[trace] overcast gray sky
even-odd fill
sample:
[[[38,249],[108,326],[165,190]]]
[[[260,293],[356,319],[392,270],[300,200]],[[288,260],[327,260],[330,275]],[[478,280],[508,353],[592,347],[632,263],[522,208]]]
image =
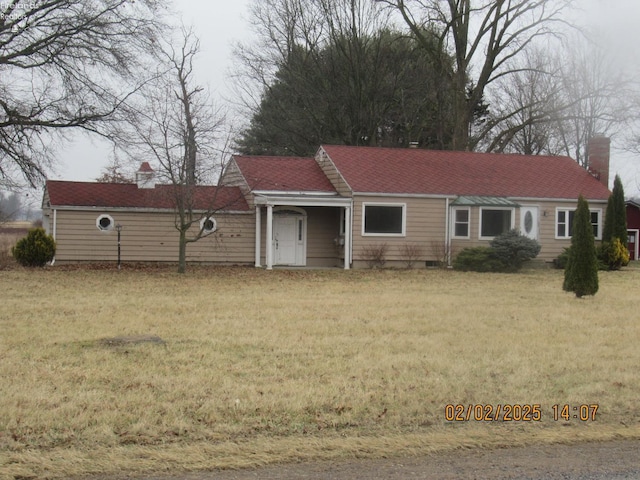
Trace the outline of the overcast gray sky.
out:
[[[192,25],[201,42],[201,50],[197,66],[200,80],[211,88],[213,98],[221,98],[230,92],[225,79],[232,66],[232,43],[252,37],[248,21],[250,0],[213,1],[209,0],[174,0],[175,9],[181,11],[182,22],[187,26]],[[610,48],[611,53],[622,68],[635,68],[640,75],[640,51],[637,47],[639,38],[638,29],[640,22],[640,0],[578,0],[578,4],[584,8],[588,23],[599,28],[602,39]],[[50,178],[83,181],[92,181],[101,174],[103,169],[110,161],[111,150],[108,145],[98,140],[91,141],[80,135],[75,142],[63,146],[59,152],[60,163]],[[615,151],[616,145],[614,139],[611,169],[611,179],[617,172],[621,175],[627,194],[640,195],[640,160]],[[181,22],[178,16],[176,22]]]
[[[248,39],[251,35],[248,25],[248,11],[251,0],[214,1],[210,0],[173,0],[174,8],[180,12],[176,15],[176,24],[184,23],[185,27],[192,26],[201,43],[201,50],[197,60],[196,73],[200,82],[209,86],[214,99],[220,98],[229,93],[226,78],[232,64],[232,46],[235,42]],[[109,164],[111,159],[111,148],[107,142],[83,134],[75,135],[75,140],[62,146],[58,151],[59,160],[56,169],[49,178],[79,181],[94,181],[102,172],[103,168]]]

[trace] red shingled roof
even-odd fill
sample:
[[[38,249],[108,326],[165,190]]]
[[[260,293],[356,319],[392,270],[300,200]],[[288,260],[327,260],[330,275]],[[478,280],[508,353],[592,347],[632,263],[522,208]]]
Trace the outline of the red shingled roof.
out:
[[[607,199],[610,193],[607,188],[569,157],[553,156],[529,156],[513,154],[476,153],[470,152],[340,146],[322,146],[353,191],[361,193],[378,193],[467,195],[534,198],[554,198],[573,199],[582,194],[588,199]]]
[[[319,192],[336,192],[336,190],[313,158],[299,157],[252,156],[233,156],[250,188],[254,190],[261,190]]]
[[[158,185],[154,188],[138,188],[136,184],[98,183],[47,180],[46,184],[50,205],[54,207],[70,206],[75,207],[133,208],[173,209],[175,205],[173,192],[175,187],[171,185]],[[197,186],[195,193],[195,208],[199,210],[222,210],[245,211],[250,210],[239,188],[233,187]]]

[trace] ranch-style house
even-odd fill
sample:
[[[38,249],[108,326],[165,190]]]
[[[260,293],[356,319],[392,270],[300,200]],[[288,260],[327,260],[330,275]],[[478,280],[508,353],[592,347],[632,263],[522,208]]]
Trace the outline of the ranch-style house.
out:
[[[609,138],[597,137],[590,142],[588,171],[565,156],[546,156],[323,145],[312,158],[233,155],[217,186],[196,186],[190,194],[198,220],[192,228],[208,235],[186,248],[189,262],[254,265],[268,269],[279,266],[360,268],[367,265],[371,253],[383,250],[387,266],[427,266],[450,259],[463,248],[488,244],[495,236],[514,228],[541,243],[540,260],[551,261],[570,244],[573,215],[580,193],[589,201],[595,238],[600,240],[609,191]],[[116,231],[120,233],[122,262],[178,262],[178,233],[175,227],[176,203],[175,186],[156,184],[154,170],[144,161],[131,185],[47,180],[43,200],[44,224],[57,243],[55,263],[116,261],[117,255]]]

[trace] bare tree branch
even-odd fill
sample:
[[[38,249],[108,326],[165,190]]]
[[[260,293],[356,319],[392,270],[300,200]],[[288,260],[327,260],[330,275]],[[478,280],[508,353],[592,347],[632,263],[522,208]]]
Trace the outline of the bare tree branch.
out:
[[[56,132],[79,128],[92,132],[100,131],[100,125],[111,120],[126,98],[144,82],[145,72],[151,70],[144,62],[155,48],[163,26],[164,0],[42,0],[35,2],[14,1],[1,3],[0,22],[0,177],[5,181],[16,181],[17,174],[33,186],[43,178],[49,165],[54,159],[54,151],[43,147]]]

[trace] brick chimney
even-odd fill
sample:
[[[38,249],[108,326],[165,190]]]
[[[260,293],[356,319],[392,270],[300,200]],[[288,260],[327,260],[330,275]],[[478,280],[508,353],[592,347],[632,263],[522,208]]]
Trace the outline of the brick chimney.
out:
[[[588,161],[588,171],[609,189],[609,175],[610,153],[610,138],[603,136],[595,136],[589,139],[587,155]]]
[[[136,174],[136,182],[139,189],[150,189],[155,188],[155,173],[151,166],[150,166],[148,162],[143,162],[140,167]]]

